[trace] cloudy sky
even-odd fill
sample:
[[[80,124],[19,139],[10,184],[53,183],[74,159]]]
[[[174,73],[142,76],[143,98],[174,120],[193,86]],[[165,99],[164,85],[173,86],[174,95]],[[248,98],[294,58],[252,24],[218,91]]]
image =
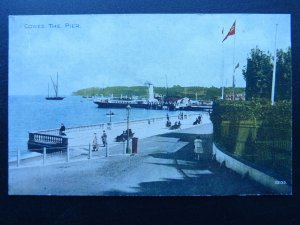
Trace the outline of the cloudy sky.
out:
[[[236,71],[236,86],[245,87],[245,82],[242,75],[242,69],[246,64],[246,60],[252,48],[258,47],[273,54],[275,47],[275,28],[278,23],[277,48],[285,49],[291,45],[290,15],[254,14],[119,14],[117,15],[83,15],[39,16],[10,16],[9,21],[9,94],[46,95],[48,83],[51,85],[50,75],[54,78],[58,72],[59,77],[61,95],[68,95],[79,89],[90,87],[103,87],[119,85],[143,85],[146,81],[150,81],[156,86],[166,86],[166,79],[169,85],[218,87],[222,86],[222,74],[224,74],[224,86],[232,85],[233,68],[238,62],[240,66]],[[236,19],[236,34],[227,38],[222,45],[222,40],[229,30]],[[221,65],[224,59],[224,67]]]

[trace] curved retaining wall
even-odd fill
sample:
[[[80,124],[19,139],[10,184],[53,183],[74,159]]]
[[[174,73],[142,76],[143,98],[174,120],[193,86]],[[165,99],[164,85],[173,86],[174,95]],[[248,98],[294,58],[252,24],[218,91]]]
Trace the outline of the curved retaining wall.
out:
[[[243,163],[232,157],[226,154],[222,151],[214,144],[213,145],[213,154],[218,162],[221,163],[225,164],[226,167],[242,175],[243,176],[248,176],[252,179],[259,183],[276,191],[280,194],[292,195],[292,190],[290,186],[284,181],[280,181],[276,179],[271,176],[264,173]]]

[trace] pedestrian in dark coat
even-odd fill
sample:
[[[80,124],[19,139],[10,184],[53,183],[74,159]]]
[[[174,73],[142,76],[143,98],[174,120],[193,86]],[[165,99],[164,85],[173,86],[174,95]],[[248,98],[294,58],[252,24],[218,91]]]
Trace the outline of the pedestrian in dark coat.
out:
[[[107,145],[107,135],[104,129],[103,131],[103,135],[101,136],[104,147]]]

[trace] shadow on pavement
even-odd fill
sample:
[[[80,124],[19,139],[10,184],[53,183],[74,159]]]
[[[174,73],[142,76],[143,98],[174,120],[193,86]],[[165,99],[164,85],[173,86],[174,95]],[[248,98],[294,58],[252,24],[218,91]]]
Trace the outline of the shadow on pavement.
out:
[[[216,196],[239,195],[266,195],[275,194],[277,193],[247,178],[243,178],[238,174],[224,167],[222,167],[208,155],[199,161],[195,161],[193,152],[194,146],[193,142],[197,135],[191,134],[185,134],[172,133],[162,135],[160,136],[169,137],[176,137],[181,139],[179,140],[190,143],[173,153],[161,153],[149,154],[151,157],[163,159],[174,159],[174,164],[163,164],[155,163],[155,164],[171,166],[177,169],[184,175],[182,179],[166,179],[162,181],[144,182],[140,183],[138,187],[132,187],[136,190],[132,192],[126,192],[115,190],[102,193],[105,195],[112,196]],[[212,147],[212,139],[211,135],[207,135],[203,142],[204,152],[209,152]]]
[[[271,191],[258,184],[246,179],[244,180],[239,176],[235,174],[231,173],[231,174],[226,173],[216,174],[212,174],[198,175],[197,177],[189,178],[188,177],[181,179],[167,179],[163,181],[147,182],[140,183],[139,186],[134,188],[136,190],[133,192],[124,192],[116,190],[109,191],[103,193],[104,195],[115,196],[214,196],[247,195],[263,195],[276,194]]]

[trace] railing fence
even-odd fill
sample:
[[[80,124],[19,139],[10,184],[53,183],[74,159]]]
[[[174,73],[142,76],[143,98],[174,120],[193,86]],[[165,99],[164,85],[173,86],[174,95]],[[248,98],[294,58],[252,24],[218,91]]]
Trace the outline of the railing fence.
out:
[[[58,162],[69,162],[76,159],[91,159],[97,157],[107,157],[115,155],[126,154],[126,141],[115,143],[111,146],[103,146],[99,147],[99,151],[93,152],[91,144],[74,146],[68,146],[68,138],[63,136],[59,136],[59,129],[51,129],[47,130],[43,130],[29,134],[29,141],[47,143],[52,143],[65,144],[65,148],[52,146],[50,147],[46,147],[40,146],[36,148],[31,148],[31,151],[36,152],[40,152],[40,155],[30,158],[22,157],[19,148],[17,151],[17,160],[10,163],[15,164],[19,167],[22,165],[28,165],[27,161],[36,161],[32,165],[38,164],[41,165],[46,165],[47,163]],[[104,123],[91,125],[78,126],[74,127],[66,128],[65,133],[76,132],[97,129],[103,129],[107,126],[114,127],[124,126],[127,121],[120,121],[109,124]],[[137,123],[145,124],[159,122],[166,120],[167,118],[165,115],[164,117],[160,117],[145,119],[131,120],[130,123],[133,124],[139,124]],[[183,113],[188,117],[197,116],[202,113]],[[177,115],[169,115],[169,119],[179,119]],[[132,144],[130,139],[130,145]],[[49,151],[51,148],[51,152]]]

